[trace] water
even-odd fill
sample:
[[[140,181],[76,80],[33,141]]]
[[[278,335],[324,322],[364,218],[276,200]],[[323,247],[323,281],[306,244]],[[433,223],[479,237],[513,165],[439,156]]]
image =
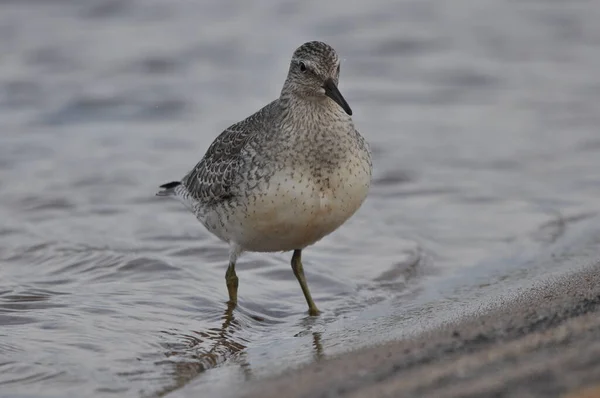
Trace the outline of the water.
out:
[[[230,394],[237,383],[378,341],[402,337],[490,305],[527,286],[591,263],[597,256],[600,201],[600,51],[600,10],[591,2],[438,1],[286,2],[120,0],[82,1],[0,1],[0,395],[13,397],[214,396]],[[305,40],[324,40],[336,48],[343,60],[340,88],[355,112],[355,123],[374,148],[375,180],[369,200],[346,226],[304,253],[305,270],[315,301],[324,314],[317,319],[307,318],[304,299],[289,266],[290,254],[244,255],[238,266],[240,306],[232,314],[225,306],[227,247],[208,234],[179,203],[153,197],[159,184],[177,178],[194,165],[218,132],[267,103],[280,93],[292,51]]]

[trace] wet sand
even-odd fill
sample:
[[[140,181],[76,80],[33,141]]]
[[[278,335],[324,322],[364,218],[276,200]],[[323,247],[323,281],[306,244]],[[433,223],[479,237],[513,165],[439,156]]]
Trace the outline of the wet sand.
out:
[[[512,300],[500,304],[493,310],[449,324],[411,339],[359,350],[319,362],[266,379],[256,381],[245,390],[244,397],[280,397],[285,390],[285,397],[392,397],[405,396],[446,398],[457,397],[600,397],[600,263],[585,270],[530,289]]]

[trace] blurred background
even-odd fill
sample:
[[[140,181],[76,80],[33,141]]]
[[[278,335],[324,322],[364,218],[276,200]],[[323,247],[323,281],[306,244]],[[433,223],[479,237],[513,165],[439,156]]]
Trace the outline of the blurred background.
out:
[[[597,214],[600,209],[600,8],[592,1],[430,0],[314,1],[94,0],[0,0],[0,390],[5,397],[188,396],[200,391],[219,395],[252,378],[369,344],[407,336],[482,309],[541,279],[571,271],[593,257],[600,237]],[[318,318],[307,318],[304,299],[289,266],[290,254],[246,254],[238,264],[240,306],[228,313],[224,279],[228,248],[209,234],[178,202],[153,196],[161,183],[181,178],[202,156],[219,132],[278,97],[293,50],[308,40],[322,40],[336,48],[342,61],[340,88],[353,110],[356,125],[373,147],[374,179],[371,195],[358,214],[339,230],[304,253],[305,268],[314,298],[324,314]]]

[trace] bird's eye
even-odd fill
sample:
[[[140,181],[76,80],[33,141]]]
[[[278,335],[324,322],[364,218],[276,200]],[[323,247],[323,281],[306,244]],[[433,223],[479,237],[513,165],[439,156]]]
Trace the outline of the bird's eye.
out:
[[[300,62],[299,65],[301,71],[304,72],[307,70],[306,65],[305,66],[304,62]]]

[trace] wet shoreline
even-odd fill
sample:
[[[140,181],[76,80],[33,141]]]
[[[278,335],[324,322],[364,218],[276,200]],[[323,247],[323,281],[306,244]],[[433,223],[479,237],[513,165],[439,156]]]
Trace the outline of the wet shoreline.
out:
[[[585,270],[558,278],[543,285],[532,288],[512,300],[499,304],[496,309],[448,324],[414,338],[355,351],[254,382],[242,397],[277,397],[284,388],[288,397],[375,397],[408,396],[433,397],[479,397],[483,396],[506,397],[514,396],[529,397],[567,396],[572,397],[599,396],[600,385],[596,385],[600,379],[600,264],[596,263]]]

